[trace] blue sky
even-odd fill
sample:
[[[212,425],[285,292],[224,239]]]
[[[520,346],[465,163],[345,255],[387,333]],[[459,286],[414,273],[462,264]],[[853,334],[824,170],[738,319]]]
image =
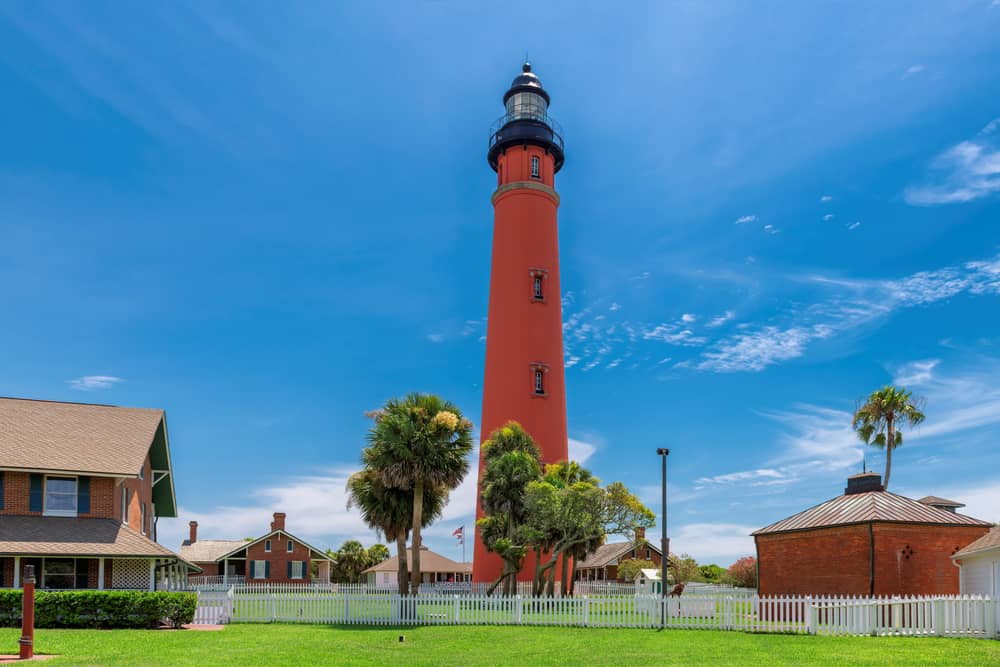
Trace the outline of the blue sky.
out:
[[[343,480],[356,466],[368,423],[363,413],[410,389],[441,393],[479,421],[494,177],[485,160],[487,128],[502,111],[500,98],[527,51],[566,132],[567,162],[558,179],[571,450],[606,481],[622,480],[653,505],[659,497],[655,447],[670,446],[671,532],[675,549],[726,565],[753,548],[748,532],[838,494],[866,454],[848,428],[855,399],[894,379],[927,399],[927,421],[894,457],[892,490],[917,497],[931,493],[967,502],[969,514],[1000,521],[1000,66],[1000,2],[652,3],[623,12],[610,4],[384,4],[377,10],[331,3],[146,5],[41,3],[0,5],[0,323],[0,394],[167,409],[181,517],[160,523],[162,541],[176,547],[190,518],[201,521],[203,538],[261,534],[273,510],[287,511],[289,529],[324,547],[372,536],[344,506]],[[469,479],[428,536],[431,547],[457,557],[451,530],[472,523],[474,480]]]

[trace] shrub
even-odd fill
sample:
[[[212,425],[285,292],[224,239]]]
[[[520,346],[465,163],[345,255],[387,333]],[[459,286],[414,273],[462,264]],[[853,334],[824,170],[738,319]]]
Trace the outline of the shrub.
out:
[[[41,628],[155,628],[165,621],[174,627],[193,621],[198,599],[194,593],[130,591],[40,591],[36,593],[35,626]],[[20,627],[22,610],[22,590],[1,590],[0,595],[0,627]]]
[[[729,567],[727,573],[727,578],[733,585],[741,587],[756,587],[757,583],[757,578],[756,559],[751,556],[741,558]]]

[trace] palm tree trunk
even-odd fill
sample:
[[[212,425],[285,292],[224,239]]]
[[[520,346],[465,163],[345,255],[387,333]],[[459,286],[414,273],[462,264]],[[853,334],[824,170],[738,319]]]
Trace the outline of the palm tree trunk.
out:
[[[406,532],[401,530],[396,539],[398,559],[398,571],[397,571],[399,595],[403,596],[407,595],[408,589],[408,575],[406,545]]]
[[[889,414],[887,417],[887,429],[886,452],[886,465],[883,483],[883,489],[888,491],[891,469],[891,463],[894,440],[893,414]]]
[[[424,485],[421,479],[414,484],[413,513],[412,540],[412,566],[410,592],[413,596],[418,594],[421,580],[420,559],[421,535],[420,533],[422,521]]]

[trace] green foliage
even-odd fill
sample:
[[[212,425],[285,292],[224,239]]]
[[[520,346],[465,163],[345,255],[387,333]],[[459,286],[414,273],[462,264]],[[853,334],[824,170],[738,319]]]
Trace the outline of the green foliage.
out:
[[[669,565],[675,583],[685,583],[694,581],[696,582],[704,580],[699,566],[695,559],[686,553],[679,555],[671,553]]]
[[[656,565],[653,561],[644,559],[633,559],[622,560],[618,566],[618,579],[626,581],[632,581],[641,569],[658,569]]]
[[[383,544],[377,543],[368,548],[368,559],[369,567],[379,564],[390,558],[390,552],[387,546]]]
[[[702,580],[709,583],[720,583],[724,580],[727,570],[715,564],[713,564],[699,566]]]
[[[867,444],[886,451],[886,465],[883,480],[883,487],[888,488],[891,471],[892,451],[903,444],[903,433],[898,426],[905,421],[909,426],[916,426],[925,420],[925,416],[921,410],[923,401],[912,397],[912,393],[902,388],[887,385],[873,392],[857,407],[852,420],[852,426],[861,440]]]
[[[36,591],[35,622],[37,628],[156,628],[164,621],[175,628],[193,620],[197,604],[197,595],[190,593],[177,592],[117,591],[100,591],[75,590],[71,591]],[[22,590],[0,590],[0,626],[19,627],[21,622],[22,606]]]
[[[337,583],[364,583],[365,577],[363,571],[389,558],[388,548],[382,544],[376,544],[366,550],[358,540],[347,540],[337,551],[327,550],[326,554],[335,560],[330,570],[331,581]]]

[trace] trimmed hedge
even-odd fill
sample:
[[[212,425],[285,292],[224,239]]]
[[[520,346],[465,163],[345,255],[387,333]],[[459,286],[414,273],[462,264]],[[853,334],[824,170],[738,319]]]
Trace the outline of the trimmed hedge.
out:
[[[35,624],[37,628],[154,628],[165,622],[174,627],[193,621],[197,605],[197,597],[195,593],[169,592],[72,590],[74,591],[36,591]],[[0,590],[0,627],[20,627],[22,614],[22,590]]]

